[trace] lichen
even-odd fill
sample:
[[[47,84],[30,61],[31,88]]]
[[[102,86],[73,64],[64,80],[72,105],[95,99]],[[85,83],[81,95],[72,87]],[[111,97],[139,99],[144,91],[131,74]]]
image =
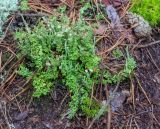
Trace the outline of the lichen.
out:
[[[18,8],[18,0],[0,0],[0,35],[1,37],[3,33],[2,28],[3,30],[3,26],[11,12],[16,11]]]

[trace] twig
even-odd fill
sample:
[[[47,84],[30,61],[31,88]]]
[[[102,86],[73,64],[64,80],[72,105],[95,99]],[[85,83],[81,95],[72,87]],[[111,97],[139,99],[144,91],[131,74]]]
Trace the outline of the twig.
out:
[[[102,55],[113,50],[113,49],[119,45],[124,41],[125,37],[125,36],[122,35],[113,46],[106,50],[102,52],[97,54],[98,55]]]
[[[112,107],[108,106],[108,118],[107,116],[108,120],[107,125],[107,129],[111,129],[111,125],[112,113],[111,108]]]
[[[9,19],[11,19],[8,25],[5,30],[4,35],[1,39],[0,37],[0,45],[4,39],[5,38],[10,26],[13,21],[15,17],[14,15]]]
[[[44,13],[37,13],[33,14],[29,13],[18,13],[16,14],[21,16],[22,14],[22,16],[35,17],[41,17],[48,16],[46,17],[50,16]]]
[[[5,119],[6,124],[7,124],[9,129],[12,129],[13,125],[9,123],[9,120],[6,113],[7,109],[6,108],[6,102],[1,100],[0,101],[0,109],[2,114]],[[4,111],[3,112],[3,110],[4,110]]]
[[[64,102],[68,96],[69,93],[67,93],[61,102],[59,108],[58,106],[58,111],[60,111],[62,106]]]
[[[130,77],[131,83],[131,87],[132,99],[134,109],[135,111],[135,96],[134,98],[135,94],[134,96],[135,89],[131,76]]]
[[[137,48],[143,48],[147,47],[158,44],[160,43],[160,40],[156,41],[155,41],[145,45],[138,45]]]
[[[159,126],[160,128],[160,123],[159,122],[156,118],[153,112],[153,104],[152,107],[152,113],[151,111],[152,115],[152,116],[156,122]]]
[[[31,5],[29,6],[33,9],[37,9],[38,11],[38,9],[42,11],[41,12],[43,11],[49,14],[50,15],[54,15],[56,14],[52,12],[52,11],[44,9],[44,8],[33,5]]]
[[[160,42],[160,40],[152,42],[151,43],[143,45],[139,45],[127,44],[121,44],[123,45],[132,46],[130,47],[139,48],[144,48],[149,47],[153,45],[159,44]]]
[[[137,81],[138,85],[144,94],[146,98],[149,103],[150,105],[151,103],[151,102],[148,97],[145,91],[141,85],[140,81],[139,80],[136,75],[135,73],[134,75]]]
[[[129,129],[132,129],[132,125],[131,127],[133,120],[133,116],[131,116],[130,125],[129,124]]]
[[[23,93],[30,88],[30,85],[27,86],[27,87],[23,89],[17,94],[12,98],[11,97],[11,101],[12,101],[18,96]],[[26,82],[27,83],[23,83],[25,84],[21,87],[23,87],[29,83],[31,79],[30,77]]]
[[[155,66],[158,70],[160,73],[160,69],[156,63],[148,49],[147,50],[147,51],[151,59],[151,61]]]
[[[134,118],[134,123],[136,124],[137,128],[138,129],[140,129],[136,120]]]
[[[17,56],[16,55],[8,46],[4,46],[6,45],[0,43],[0,47],[6,48],[9,52],[10,51],[13,55]]]
[[[3,71],[6,66],[14,59],[14,56],[12,54],[8,59],[3,66],[2,65],[0,71]]]
[[[2,70],[1,71],[2,65],[2,52],[0,52],[0,74]]]
[[[95,116],[87,129],[91,129],[92,126],[97,119],[99,119],[100,116],[103,115],[104,111],[106,111],[106,108],[107,110],[109,106],[111,101],[114,99],[113,94],[118,90],[119,84],[119,82],[116,87],[113,91],[112,94],[111,94],[106,102],[107,103],[104,103],[96,116]]]

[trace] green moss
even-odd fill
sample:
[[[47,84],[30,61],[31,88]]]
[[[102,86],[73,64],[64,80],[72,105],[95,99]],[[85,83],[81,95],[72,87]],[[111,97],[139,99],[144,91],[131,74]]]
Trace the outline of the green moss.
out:
[[[100,104],[94,100],[93,100],[86,98],[85,98],[82,103],[81,108],[84,113],[89,117],[95,117],[98,112],[99,112],[100,108]]]
[[[29,10],[30,9],[28,4],[28,0],[21,0],[20,5],[20,9],[24,11],[27,10]]]
[[[117,48],[118,49],[113,50],[112,54],[114,58],[118,59],[122,57],[123,55],[122,51],[121,50]]]
[[[132,9],[131,10],[131,11],[136,13],[144,17],[144,19],[148,21],[152,26],[155,26],[160,24],[160,0],[132,0],[132,1],[134,5]]]
[[[28,76],[30,72],[34,73],[32,80],[32,84],[35,90],[33,95],[36,97],[39,97],[48,93],[53,89],[54,83],[58,81],[62,82],[66,85],[69,90],[71,94],[70,111],[68,115],[71,119],[80,108],[81,110],[81,105],[84,99],[90,99],[90,93],[95,82],[97,80],[95,75],[98,70],[98,66],[99,64],[100,58],[96,56],[95,51],[95,47],[94,45],[92,28],[86,24],[81,18],[75,23],[71,23],[68,17],[64,15],[58,18],[54,17],[50,19],[46,19],[47,23],[41,22],[32,31],[28,28],[28,32],[24,31],[20,31],[16,33],[16,37],[19,42],[22,56],[24,54],[26,58],[30,60],[29,66],[32,66],[32,68],[20,68],[23,72],[18,72],[24,76]],[[83,104],[83,108],[89,109],[87,104]]]
[[[105,19],[104,10],[105,9],[104,5],[100,4],[94,5],[93,2],[83,2],[83,6],[80,10],[80,14],[85,17],[93,19],[96,17],[97,20],[104,20]],[[98,5],[98,10],[97,8]]]

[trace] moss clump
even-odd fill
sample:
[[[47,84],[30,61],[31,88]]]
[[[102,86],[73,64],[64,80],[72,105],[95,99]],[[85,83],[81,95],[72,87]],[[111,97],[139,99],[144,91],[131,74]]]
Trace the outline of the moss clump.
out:
[[[81,111],[88,116],[93,117],[97,114],[100,108],[100,104],[91,99],[90,95],[93,88],[97,81],[101,75],[99,68],[100,59],[95,53],[95,47],[93,34],[92,27],[87,25],[81,18],[73,24],[66,15],[62,15],[58,17],[54,17],[50,19],[45,19],[38,24],[33,30],[27,28],[28,31],[20,31],[16,32],[16,38],[19,42],[19,47],[21,51],[21,55],[26,56],[27,60],[26,64],[21,65],[18,73],[24,77],[28,78],[28,77],[32,78],[32,84],[34,88],[34,97],[40,97],[49,93],[53,88],[56,83],[63,83],[67,87],[70,92],[71,99],[69,105],[70,109],[68,113],[68,118],[73,118],[78,111]],[[109,76],[105,75],[104,78],[106,79],[105,84],[116,83],[127,78],[134,68],[134,63],[135,63],[133,59],[127,58],[124,70],[116,75]]]
[[[75,23],[71,23],[68,17],[63,14],[60,18],[54,17],[50,19],[45,19],[49,22],[40,22],[38,26],[37,26],[31,31],[28,27],[28,32],[24,31],[20,31],[16,33],[16,37],[19,41],[20,44],[21,54],[25,55],[26,58],[30,60],[28,64],[27,68],[20,67],[20,74],[25,77],[32,74],[32,84],[35,90],[34,95],[35,97],[39,97],[46,94],[50,92],[56,82],[63,82],[68,88],[71,94],[70,111],[68,115],[71,119],[78,110],[82,107],[89,110],[87,103],[83,104],[85,99],[90,100],[90,93],[98,76],[95,76],[98,70],[98,66],[99,64],[100,58],[96,56],[95,51],[92,28],[86,24],[81,18]]]

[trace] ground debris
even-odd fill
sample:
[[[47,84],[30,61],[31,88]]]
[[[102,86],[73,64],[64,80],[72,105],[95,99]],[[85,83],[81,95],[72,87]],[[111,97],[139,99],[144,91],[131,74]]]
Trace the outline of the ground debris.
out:
[[[17,121],[21,120],[25,120],[23,119],[27,118],[29,111],[28,110],[23,112],[22,112],[16,116],[15,115],[15,120],[19,120]]]
[[[110,103],[111,107],[111,108],[113,112],[118,111],[118,109],[123,107],[123,104],[127,98],[130,94],[129,91],[124,91],[120,92],[116,92],[112,94],[111,92],[111,96],[113,96],[113,98]]]

